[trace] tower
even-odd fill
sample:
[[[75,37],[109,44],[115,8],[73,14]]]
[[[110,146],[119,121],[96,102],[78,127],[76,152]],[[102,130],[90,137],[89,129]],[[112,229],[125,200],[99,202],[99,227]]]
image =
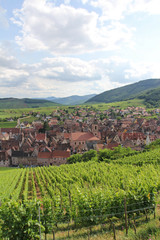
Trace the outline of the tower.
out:
[[[92,125],[92,133],[96,136],[98,136],[99,129],[97,121],[95,120]]]

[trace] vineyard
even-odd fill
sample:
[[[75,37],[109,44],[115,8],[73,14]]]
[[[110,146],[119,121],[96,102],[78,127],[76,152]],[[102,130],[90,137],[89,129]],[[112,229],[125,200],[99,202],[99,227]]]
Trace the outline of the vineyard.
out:
[[[4,171],[0,171],[0,198],[2,206],[2,211],[9,204],[20,201],[19,204],[29,204],[28,201],[33,202],[39,202],[40,209],[48,216],[47,221],[52,230],[63,223],[73,223],[76,228],[87,227],[91,227],[99,224],[103,224],[109,221],[113,225],[113,218],[117,220],[125,220],[125,207],[128,218],[133,221],[140,216],[155,213],[156,195],[160,188],[160,166],[159,164],[160,152],[157,148],[153,151],[127,157],[118,160],[114,160],[112,164],[103,162],[99,163],[94,161],[78,163],[69,165],[62,165],[59,167],[43,167],[19,169],[9,169]],[[48,230],[48,234],[51,230]]]
[[[148,152],[144,152],[140,153],[137,155],[125,157],[114,161],[113,163],[115,164],[115,163],[123,165],[125,164],[129,165],[140,166],[151,164],[155,165],[159,165],[160,163],[160,150],[159,148]]]
[[[32,207],[36,211],[35,215],[37,220],[38,213],[41,214],[42,220],[47,216],[43,225],[46,234],[51,232],[62,224],[74,224],[75,228],[90,227],[110,222],[112,230],[114,225],[113,220],[124,222],[126,217],[132,222],[140,217],[145,215],[147,219],[148,214],[155,213],[156,198],[157,194],[160,189],[160,150],[156,149],[152,151],[141,153],[137,155],[129,156],[122,159],[114,160],[106,163],[105,160],[102,162],[90,161],[67,165],[44,167],[17,169],[6,169],[0,171],[0,200],[2,206],[0,212],[3,212],[3,207],[5,214],[0,216],[3,218],[6,214],[6,209],[10,208],[17,209],[36,204],[36,206],[39,206],[40,212],[37,212],[38,208]],[[28,238],[29,239],[38,239],[40,237]],[[51,226],[46,228],[44,225]],[[12,215],[9,219],[13,219]]]

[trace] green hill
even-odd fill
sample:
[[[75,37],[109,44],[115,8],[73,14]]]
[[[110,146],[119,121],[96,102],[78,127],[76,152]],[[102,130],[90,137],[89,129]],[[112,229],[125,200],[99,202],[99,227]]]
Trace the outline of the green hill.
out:
[[[151,107],[159,107],[160,105],[160,87],[157,87],[159,88],[149,90],[149,91],[144,92],[144,93],[137,97],[140,99],[144,99],[143,100],[146,106],[150,108]]]
[[[41,99],[32,99],[26,98],[22,99],[14,98],[0,98],[0,109],[8,109],[25,108],[33,108],[44,107],[48,107],[58,105],[57,103],[56,103]]]
[[[160,87],[160,79],[146,79],[148,80],[143,80],[132,84],[117,88],[112,90],[106,91],[88,100],[87,103],[92,102],[92,103],[101,102],[108,103],[122,101],[130,99],[138,98],[140,97],[145,99],[146,93],[146,91]]]

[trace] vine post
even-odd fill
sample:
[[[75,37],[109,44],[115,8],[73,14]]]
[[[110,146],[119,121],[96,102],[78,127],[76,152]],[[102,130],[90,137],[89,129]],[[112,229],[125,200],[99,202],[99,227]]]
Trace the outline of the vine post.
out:
[[[40,240],[41,240],[41,231],[40,218],[40,205],[38,206],[39,218],[39,228]]]
[[[124,204],[125,218],[125,225],[126,231],[126,235],[128,235],[128,221],[127,210],[126,197],[124,199]]]
[[[114,236],[114,240],[116,240],[116,234],[115,229],[115,225],[116,224],[112,223],[113,231]]]

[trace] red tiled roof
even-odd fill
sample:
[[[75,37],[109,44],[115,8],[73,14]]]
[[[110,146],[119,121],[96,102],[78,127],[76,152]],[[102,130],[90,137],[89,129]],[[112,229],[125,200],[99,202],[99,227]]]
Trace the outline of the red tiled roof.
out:
[[[64,133],[64,138],[68,138],[67,139],[71,137],[71,133]]]
[[[66,158],[70,157],[70,151],[69,151],[56,150],[52,152],[52,156],[53,158],[56,157],[61,157]]]
[[[36,139],[37,141],[44,140],[45,140],[45,133],[39,133],[36,135]]]
[[[145,138],[143,133],[133,132],[135,133],[123,133],[122,136],[123,140],[127,139],[132,140],[137,140],[139,138],[140,139],[144,139]]]
[[[25,128],[21,130],[23,131],[21,132],[28,133],[33,133],[35,130],[32,128]]]
[[[62,158],[66,158],[70,157],[70,151],[54,150],[56,151],[50,152],[39,152],[38,154],[38,158],[42,158],[47,159],[58,157],[60,158],[64,157]]]
[[[92,134],[93,133],[87,132],[73,132],[75,133],[71,133],[71,139],[74,141],[96,141],[100,140],[100,139]]]
[[[52,158],[52,153],[50,152],[39,152],[38,154],[38,158],[42,158],[47,159]]]
[[[20,133],[20,129],[18,128],[1,128],[1,132],[5,132],[10,133],[10,132],[14,134],[19,134]]]

